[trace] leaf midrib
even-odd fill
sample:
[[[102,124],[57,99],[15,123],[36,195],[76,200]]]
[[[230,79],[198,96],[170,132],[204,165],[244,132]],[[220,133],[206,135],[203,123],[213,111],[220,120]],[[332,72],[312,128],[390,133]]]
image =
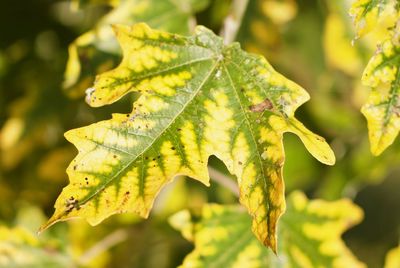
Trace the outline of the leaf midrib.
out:
[[[219,61],[215,61],[214,65],[213,66],[205,78],[200,85],[193,93],[191,97],[185,104],[182,108],[181,111],[176,114],[172,119],[169,124],[167,124],[165,128],[161,131],[160,131],[158,135],[154,137],[153,141],[149,143],[149,145],[144,148],[138,155],[131,160],[123,167],[113,176],[101,187],[92,194],[87,197],[80,202],[79,203],[80,206],[82,206],[88,202],[104,189],[113,181],[133,163],[140,156],[150,148],[159,138],[175,121],[184,111],[187,106],[191,103],[203,86],[209,79],[211,75],[216,69],[219,64]],[[212,56],[209,60],[213,60]]]
[[[237,100],[240,105],[241,110],[243,114],[247,125],[250,131],[251,136],[252,138],[253,144],[255,148],[259,148],[253,131],[252,126],[248,117],[246,111],[243,107],[242,103],[240,99],[238,91],[233,82],[231,75],[225,65],[224,66],[225,70],[228,75],[229,79]],[[261,157],[259,153],[256,153],[260,165],[262,174],[264,179],[266,178],[264,169],[261,167],[263,167],[263,163]],[[266,184],[266,180],[264,180],[264,186],[266,191],[269,192]],[[235,64],[238,68],[244,71],[244,70],[240,68],[240,66]]]

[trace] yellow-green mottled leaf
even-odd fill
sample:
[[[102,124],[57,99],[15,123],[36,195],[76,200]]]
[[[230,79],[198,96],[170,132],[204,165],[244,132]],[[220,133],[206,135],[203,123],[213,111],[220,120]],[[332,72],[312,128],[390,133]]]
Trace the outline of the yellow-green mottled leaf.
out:
[[[396,268],[400,267],[400,246],[390,250],[387,254],[385,260],[385,268]]]
[[[382,24],[386,27],[393,27],[398,20],[400,6],[397,0],[356,0],[352,5],[350,10],[350,14],[353,18],[356,27],[357,37],[360,37],[368,33],[374,29],[378,24]]]
[[[368,100],[362,109],[362,113],[367,117],[372,154],[378,155],[393,143],[400,130],[400,73],[399,69],[400,63],[400,47],[399,43],[389,39],[380,46],[375,54],[368,64],[364,72],[362,79],[364,84],[373,88]]]
[[[284,132],[290,131],[298,135],[312,154],[325,164],[333,164],[335,160],[332,151],[322,138],[312,133],[294,118],[295,109],[310,98],[305,90],[275,71],[263,57],[243,52],[238,43],[225,46],[222,39],[203,27],[197,27],[193,36],[185,37],[151,29],[145,23],[132,26],[115,26],[115,31],[124,53],[122,63],[115,69],[99,75],[93,87],[88,89],[87,102],[94,107],[113,103],[129,92],[140,93],[140,97],[133,105],[133,111],[129,114],[114,114],[112,119],[70,131],[65,134],[66,138],[78,148],[79,153],[67,169],[70,181],[57,200],[55,213],[44,228],[58,221],[80,216],[95,225],[114,213],[133,212],[147,218],[156,196],[163,186],[178,175],[185,175],[209,185],[207,163],[210,156],[214,155],[223,161],[229,171],[237,177],[240,190],[240,202],[247,208],[253,219],[252,229],[260,241],[276,250],[276,223],[285,208],[282,168],[284,161],[282,138]]]
[[[0,226],[0,267],[8,267],[23,268],[28,267],[33,268],[52,267],[56,268],[61,267],[72,267],[73,263],[72,258],[65,253],[61,253],[54,246],[56,245],[50,241],[46,243],[42,242],[37,236],[26,229],[21,227],[9,228],[4,226]]]
[[[209,204],[204,207],[200,221],[196,222],[192,221],[187,211],[180,212],[171,217],[170,222],[175,228],[182,231],[185,237],[189,237],[195,244],[195,248],[185,259],[181,267],[199,268],[204,267],[244,267],[248,268],[263,267],[300,267],[304,268],[313,267],[335,267],[339,268],[348,267],[366,267],[355,258],[341,239],[342,233],[362,219],[362,211],[349,200],[345,199],[333,202],[329,202],[321,200],[315,200],[309,201],[301,192],[294,192],[288,199],[288,205],[287,212],[282,217],[279,232],[279,246],[278,257],[265,249],[250,231],[251,221],[247,214],[240,207]]]
[[[152,27],[170,32],[182,34],[189,34],[191,26],[194,22],[192,16],[196,12],[204,8],[208,5],[208,0],[183,0],[179,1],[173,0],[122,0],[115,4],[115,8],[100,21],[94,29],[78,37],[69,47],[69,57],[65,73],[64,87],[69,95],[73,97],[79,97],[83,95],[86,88],[88,88],[93,82],[95,75],[115,67],[120,60],[120,50],[118,44],[115,40],[112,30],[111,25],[116,23],[129,25],[140,22],[145,22]]]

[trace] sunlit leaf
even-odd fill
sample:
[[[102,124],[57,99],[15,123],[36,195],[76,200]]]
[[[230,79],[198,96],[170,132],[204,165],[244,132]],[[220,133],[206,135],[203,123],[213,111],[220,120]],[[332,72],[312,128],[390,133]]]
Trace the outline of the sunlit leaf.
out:
[[[385,268],[395,268],[400,267],[400,246],[390,250],[387,254],[385,260]]]
[[[387,27],[394,26],[398,19],[398,10],[400,7],[397,0],[355,0],[350,10],[350,14],[353,18],[356,27],[357,37],[360,37],[372,31],[378,24],[382,24]]]
[[[352,254],[341,239],[342,233],[362,219],[362,211],[350,201],[345,199],[332,202],[320,200],[308,200],[301,192],[295,192],[288,199],[288,205],[287,212],[282,216],[278,239],[279,243],[278,257],[267,250],[254,236],[250,231],[251,221],[247,214],[239,207],[208,204],[203,209],[201,218],[199,222],[192,222],[189,211],[182,211],[171,217],[170,222],[174,227],[182,232],[185,237],[194,242],[195,248],[184,260],[182,267],[327,267],[365,267]]]
[[[365,70],[362,78],[365,85],[372,87],[372,92],[371,92],[367,103],[363,106],[362,111],[368,120],[369,136],[371,144],[371,152],[378,155],[390,145],[394,141],[398,134],[400,129],[400,73],[399,69],[400,63],[400,45],[390,40],[386,40],[379,48],[377,52],[370,61]]]
[[[129,114],[114,114],[112,119],[67,132],[65,137],[76,146],[80,152],[67,169],[71,184],[63,190],[56,203],[56,212],[44,228],[58,221],[80,216],[85,218],[92,224],[97,224],[112,214],[124,212],[134,212],[146,218],[158,192],[177,175],[185,175],[209,185],[207,162],[210,155],[215,155],[224,162],[230,172],[237,176],[241,193],[240,201],[253,217],[253,231],[261,242],[276,249],[276,222],[285,209],[283,190],[282,171],[284,160],[282,136],[285,131],[297,134],[311,154],[323,163],[333,164],[335,160],[333,153],[324,139],[311,132],[293,116],[296,108],[310,98],[305,90],[275,71],[263,57],[249,54],[241,50],[238,42],[224,47],[223,40],[204,27],[197,27],[194,36],[186,37],[150,29],[145,23],[132,26],[115,26],[116,34],[124,52],[124,58],[117,68],[98,76],[93,88],[88,89],[87,102],[94,107],[113,103],[129,92],[137,92],[142,94],[133,105],[133,111]]]
[[[369,62],[363,74],[362,80],[364,84],[372,88],[368,101],[362,108],[362,112],[368,120],[369,136],[371,147],[371,152],[375,155],[381,154],[396,138],[400,129],[400,73],[398,69],[400,64],[400,4],[395,0],[359,0],[354,3],[350,11],[353,16],[358,36],[361,36],[376,28],[383,20],[385,25],[382,43],[378,44],[378,48],[375,54]]]
[[[95,75],[115,67],[120,60],[120,50],[118,44],[115,40],[112,30],[111,25],[119,23],[129,25],[139,22],[145,22],[154,28],[181,34],[189,34],[191,28],[195,22],[192,16],[195,12],[205,8],[208,4],[208,0],[202,0],[198,1],[190,0],[177,1],[171,0],[124,0],[100,21],[94,29],[78,37],[69,47],[69,59],[66,68],[64,86],[70,96],[83,96],[84,90],[92,84]]]

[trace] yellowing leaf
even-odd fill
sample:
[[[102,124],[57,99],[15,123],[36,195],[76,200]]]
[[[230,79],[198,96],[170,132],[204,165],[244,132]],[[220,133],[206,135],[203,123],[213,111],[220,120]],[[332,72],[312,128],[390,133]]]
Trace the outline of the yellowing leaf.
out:
[[[343,199],[336,201],[313,200],[309,201],[303,193],[297,192],[293,192],[289,197],[287,212],[282,218],[281,234],[282,244],[282,251],[287,252],[289,261],[292,267],[365,267],[362,263],[357,260],[343,242],[340,237],[345,231],[362,220],[363,216],[363,211],[348,199]]]
[[[362,112],[368,120],[369,136],[371,144],[371,150],[373,154],[378,155],[390,145],[392,144],[399,132],[400,128],[400,73],[399,69],[400,63],[400,45],[395,43],[391,40],[386,40],[368,64],[364,72],[362,79],[365,85],[372,87],[372,91],[367,102],[362,108]]]
[[[264,248],[249,230],[252,221],[240,207],[209,204],[203,208],[201,220],[197,222],[192,222],[187,211],[183,211],[176,214],[170,220],[172,225],[186,236],[192,238],[196,248],[185,258],[181,267],[272,267],[335,267],[339,268],[346,267],[366,267],[353,256],[340,237],[344,231],[361,220],[362,216],[362,211],[350,201],[345,199],[333,202],[328,202],[320,200],[309,201],[301,192],[294,192],[288,199],[288,206],[287,211],[281,220],[279,240],[279,251],[277,256]]]
[[[44,267],[54,268],[61,267],[71,267],[73,264],[72,258],[65,253],[59,252],[53,247],[52,242],[44,243],[38,239],[38,237],[24,228],[17,227],[13,228],[9,228],[4,226],[0,226],[0,267],[13,267],[18,268],[31,267],[35,268]]]
[[[263,13],[269,17],[275,24],[283,24],[291,20],[296,16],[297,12],[297,6],[296,1],[292,0],[265,0],[260,3]]]
[[[350,75],[359,75],[362,69],[362,59],[359,54],[359,53],[355,47],[350,44],[351,36],[348,30],[349,28],[345,21],[340,14],[340,12],[334,11],[327,16],[325,25],[324,36],[323,45],[324,43],[325,56],[329,64],[330,65],[337,68]]]
[[[387,254],[385,260],[385,268],[396,268],[400,267],[400,245],[399,247],[391,249]]]
[[[356,27],[357,37],[360,37],[368,33],[378,26],[378,24],[382,24],[386,27],[390,27],[395,25],[398,19],[398,12],[399,5],[397,0],[355,0],[350,10],[350,14],[353,18]]]
[[[79,97],[84,94],[84,90],[92,84],[95,74],[106,71],[114,67],[120,59],[120,51],[117,42],[116,42],[110,25],[118,23],[130,25],[139,22],[146,22],[152,27],[176,33],[184,34],[188,34],[193,23],[192,16],[194,13],[206,7],[209,1],[205,0],[196,1],[192,0],[175,1],[170,0],[123,0],[108,14],[100,21],[94,29],[78,37],[69,47],[69,57],[65,73],[64,87],[69,95],[73,97]]]
[[[138,24],[131,27],[115,25],[115,31],[124,53],[124,58],[118,67],[97,77],[93,88],[88,89],[87,102],[94,107],[110,104],[131,91],[142,94],[133,105],[133,111],[129,114],[114,114],[112,119],[70,131],[65,134],[66,138],[78,148],[79,153],[67,169],[71,184],[63,190],[55,205],[56,212],[43,229],[58,221],[82,216],[92,224],[97,224],[112,214],[124,212],[134,212],[147,218],[155,198],[162,187],[178,175],[188,176],[209,185],[207,165],[209,156],[214,155],[224,162],[230,172],[237,176],[240,189],[240,201],[253,217],[252,229],[260,241],[276,250],[276,222],[285,209],[282,175],[284,156],[282,136],[287,130],[296,133],[315,157],[326,164],[334,164],[334,154],[322,138],[312,133],[294,118],[295,109],[310,97],[301,87],[277,73],[263,57],[249,54],[241,50],[238,42],[224,47],[223,40],[204,27],[197,27],[193,36],[185,37],[151,29],[145,24]]]
[[[399,132],[400,128],[400,74],[399,70],[400,62],[400,5],[398,1],[394,0],[359,0],[354,3],[350,11],[354,18],[358,35],[361,36],[375,28],[383,21],[385,26],[383,32],[384,41],[378,45],[378,49],[369,62],[363,74],[362,80],[365,85],[373,87],[367,102],[362,108],[362,112],[368,120],[369,137],[371,145],[371,152],[375,155],[381,154],[388,146],[392,144]]]

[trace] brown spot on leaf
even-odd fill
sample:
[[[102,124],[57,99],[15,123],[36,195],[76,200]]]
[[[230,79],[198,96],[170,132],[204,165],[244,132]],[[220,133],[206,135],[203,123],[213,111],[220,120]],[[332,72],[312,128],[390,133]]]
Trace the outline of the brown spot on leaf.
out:
[[[253,105],[249,106],[250,111],[255,112],[264,112],[266,110],[271,110],[273,109],[273,105],[271,101],[267,98],[265,100],[258,104]]]

